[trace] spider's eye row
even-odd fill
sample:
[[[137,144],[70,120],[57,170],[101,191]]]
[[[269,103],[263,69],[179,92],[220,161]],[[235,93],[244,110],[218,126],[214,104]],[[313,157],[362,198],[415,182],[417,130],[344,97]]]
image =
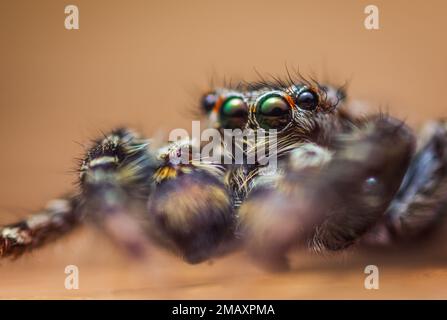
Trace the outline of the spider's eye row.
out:
[[[212,93],[207,93],[209,94],[205,94],[202,98],[201,103],[202,108],[205,113],[208,113],[212,111],[218,99],[218,97],[216,94]]]
[[[277,95],[271,95],[260,101],[259,105],[256,111],[256,118],[261,128],[266,130],[271,129],[275,129],[279,130],[283,128],[290,122],[292,114],[291,113],[291,107],[285,98],[281,96]]]
[[[318,107],[319,103],[319,97],[317,93],[310,89],[308,89],[301,92],[296,96],[295,101],[296,105],[301,109],[309,111],[315,110]]]
[[[248,119],[248,106],[242,98],[238,97],[228,97],[223,103],[220,109],[220,115],[219,113],[220,122],[221,126],[225,129],[233,129],[240,128],[240,129],[244,127]]]

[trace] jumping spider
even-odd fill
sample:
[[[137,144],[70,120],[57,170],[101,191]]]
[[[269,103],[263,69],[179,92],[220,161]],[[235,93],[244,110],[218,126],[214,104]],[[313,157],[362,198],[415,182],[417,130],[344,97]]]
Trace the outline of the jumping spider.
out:
[[[269,175],[262,174],[263,165],[246,163],[224,165],[206,162],[190,157],[188,163],[174,163],[170,157],[190,142],[172,143],[156,151],[150,141],[143,139],[136,132],[123,128],[117,129],[97,140],[86,153],[79,167],[79,190],[52,202],[39,213],[19,222],[0,227],[0,257],[15,256],[62,236],[85,221],[93,222],[111,238],[132,254],[141,254],[144,242],[152,241],[178,254],[190,263],[198,263],[222,254],[241,245],[255,258],[276,266],[287,266],[287,252],[302,243],[314,250],[342,250],[355,243],[366,243],[370,245],[390,245],[414,240],[437,226],[446,209],[447,197],[447,122],[443,120],[431,124],[417,146],[415,135],[404,123],[385,114],[369,116],[355,116],[349,112],[349,105],[344,90],[300,78],[284,80],[261,81],[213,89],[202,96],[201,109],[211,126],[223,133],[225,129],[276,130],[277,171]],[[243,150],[255,150],[267,141],[261,140]]]

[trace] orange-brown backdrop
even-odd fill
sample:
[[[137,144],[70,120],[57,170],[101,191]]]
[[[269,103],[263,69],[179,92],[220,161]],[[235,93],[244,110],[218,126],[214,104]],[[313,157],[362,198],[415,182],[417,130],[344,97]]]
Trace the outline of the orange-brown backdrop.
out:
[[[138,128],[149,136],[158,130],[191,126],[190,111],[195,105],[199,94],[212,76],[253,79],[255,68],[262,73],[284,74],[285,65],[299,67],[303,73],[315,73],[322,78],[341,83],[349,79],[349,96],[367,102],[374,108],[388,108],[392,114],[406,119],[414,127],[428,119],[447,115],[446,91],[447,51],[446,37],[447,25],[445,1],[377,1],[323,0],[313,1],[287,0],[265,1],[204,1],[200,0],[180,1],[114,1],[110,0],[32,1],[15,0],[0,2],[0,205],[1,209],[0,222],[9,222],[35,208],[39,208],[45,201],[70,189],[76,177],[69,172],[76,166],[73,158],[81,154],[83,148],[74,142],[83,142],[114,126],[124,124]],[[65,241],[60,249],[45,249],[16,263],[24,270],[35,264],[43,266],[57,254],[64,256],[79,246]],[[18,287],[16,269],[11,264],[0,268],[0,297],[11,297],[4,292]],[[376,4],[380,11],[380,30],[371,31],[364,29],[364,7],[369,4]],[[69,4],[77,5],[80,12],[80,30],[64,29],[64,7]],[[30,276],[28,284],[23,284],[21,293],[32,296],[28,286],[37,286],[44,292],[49,285],[44,281],[38,286]],[[86,247],[81,252],[95,252],[95,239],[81,243]]]

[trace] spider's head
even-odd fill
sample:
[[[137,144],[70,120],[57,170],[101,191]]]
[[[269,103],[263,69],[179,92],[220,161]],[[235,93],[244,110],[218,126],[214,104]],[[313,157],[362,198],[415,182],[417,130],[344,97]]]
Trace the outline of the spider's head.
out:
[[[303,136],[311,135],[318,121],[331,116],[340,102],[344,100],[345,94],[331,86],[322,86],[317,83],[304,81],[297,83],[286,82],[276,83],[263,82],[259,83],[248,83],[234,88],[219,88],[206,93],[202,98],[201,108],[208,117],[212,125],[219,129],[232,129],[277,130],[278,134],[294,131]]]

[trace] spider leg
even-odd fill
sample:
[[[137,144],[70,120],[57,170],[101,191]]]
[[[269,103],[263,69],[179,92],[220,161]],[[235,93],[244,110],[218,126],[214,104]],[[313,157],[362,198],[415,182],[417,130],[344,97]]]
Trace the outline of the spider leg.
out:
[[[151,185],[151,181],[157,162],[148,149],[148,141],[142,139],[130,130],[124,129],[116,129],[102,139],[95,141],[93,146],[87,151],[80,167],[80,191],[78,195],[70,196],[50,202],[44,210],[22,221],[12,224],[0,227],[0,257],[17,256],[27,251],[40,246],[63,235],[85,220],[94,222],[98,226],[118,244],[125,247],[129,252],[137,255],[141,253],[145,241],[144,232],[137,222],[139,214],[146,211],[145,207]]]
[[[75,197],[67,197],[51,201],[43,210],[21,221],[0,227],[0,258],[11,256],[16,258],[25,252],[41,246],[64,235],[79,225],[80,220],[80,216],[78,208],[79,204],[79,198]]]
[[[312,213],[317,209],[313,204],[312,193],[309,184],[313,181],[317,171],[331,161],[332,153],[327,149],[312,143],[306,143],[291,152],[284,167],[279,167],[274,174],[256,176],[246,198],[239,209],[236,235],[241,238],[249,254],[259,262],[270,269],[276,270],[288,269],[288,263],[286,254],[292,247],[305,240],[311,236],[310,231],[314,229],[319,221],[318,216]]]
[[[404,178],[399,190],[387,211],[383,220],[365,239],[367,244],[386,244],[410,241],[417,237],[422,237],[431,232],[438,227],[447,210],[447,120],[430,123],[424,130],[426,134],[422,136],[420,146],[413,158]]]
[[[187,161],[180,163],[171,160],[168,156],[178,154],[183,145],[174,143],[163,156],[165,163],[158,168],[154,175],[155,181],[155,186],[149,198],[148,205],[148,214],[152,229],[151,234],[156,242],[178,254],[189,263],[198,263],[224,253],[228,250],[234,235],[235,219],[232,202],[228,188],[224,182],[224,171],[222,167],[210,163],[198,162],[189,155]]]
[[[332,157],[327,161],[323,161],[321,165],[295,168],[290,163],[286,169],[286,174],[279,178],[275,188],[262,187],[252,190],[240,210],[240,230],[245,240],[249,252],[269,267],[278,268],[286,268],[288,264],[286,255],[290,249],[298,244],[306,243],[314,250],[341,250],[351,245],[380,219],[389,205],[402,180],[414,149],[414,137],[410,130],[402,123],[386,116],[381,115],[366,120],[351,132],[337,136],[331,145]],[[323,150],[315,154],[326,154]]]
[[[152,176],[158,164],[154,156],[149,150],[149,142],[130,130],[121,128],[113,131],[101,139],[95,141],[93,147],[88,150],[80,166],[80,182],[82,205],[81,211],[88,221],[91,221],[106,233],[113,241],[131,254],[138,256],[144,254],[147,238],[145,234],[144,227],[140,222],[144,219],[145,205],[150,192]]]

